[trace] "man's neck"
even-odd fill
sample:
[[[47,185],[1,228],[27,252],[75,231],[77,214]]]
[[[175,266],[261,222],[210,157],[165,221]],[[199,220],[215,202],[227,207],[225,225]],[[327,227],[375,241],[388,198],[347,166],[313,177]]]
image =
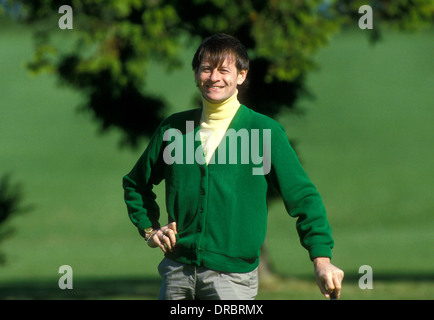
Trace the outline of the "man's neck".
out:
[[[237,98],[238,91],[237,89],[232,96],[227,99],[220,102],[211,101],[207,99],[202,96],[202,106],[203,104],[202,118],[204,121],[215,120],[221,120],[229,118],[232,118],[238,109],[240,104]]]

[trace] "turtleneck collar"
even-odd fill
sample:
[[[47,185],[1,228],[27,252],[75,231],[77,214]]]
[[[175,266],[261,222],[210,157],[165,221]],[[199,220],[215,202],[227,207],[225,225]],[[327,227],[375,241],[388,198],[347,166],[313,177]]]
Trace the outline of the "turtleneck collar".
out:
[[[202,96],[202,102],[203,108],[202,115],[202,119],[206,121],[211,120],[221,120],[233,117],[238,109],[240,104],[237,98],[238,90],[232,96],[225,100],[217,103],[208,100]]]

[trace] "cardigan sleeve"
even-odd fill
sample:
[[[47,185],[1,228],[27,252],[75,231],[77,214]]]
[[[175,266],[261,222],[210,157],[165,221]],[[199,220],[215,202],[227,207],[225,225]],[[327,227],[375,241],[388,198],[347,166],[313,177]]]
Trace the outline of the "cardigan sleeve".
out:
[[[290,216],[297,218],[296,227],[302,246],[307,249],[312,260],[317,257],[327,257],[331,258],[331,253],[334,243],[331,233],[331,229],[327,219],[326,211],[320,195],[302,167],[295,152],[291,146],[287,137],[285,130],[279,123],[273,131],[271,143],[271,169],[269,178],[282,197],[286,209]]]
[[[133,224],[137,227],[140,234],[144,236],[143,230],[150,227],[157,229],[160,227],[159,222],[160,212],[159,207],[156,201],[156,196],[153,190],[153,186],[159,184],[162,180],[164,176],[164,170],[162,156],[162,144],[161,125],[152,136],[146,149],[130,172],[123,177],[124,200],[126,204],[129,217]]]

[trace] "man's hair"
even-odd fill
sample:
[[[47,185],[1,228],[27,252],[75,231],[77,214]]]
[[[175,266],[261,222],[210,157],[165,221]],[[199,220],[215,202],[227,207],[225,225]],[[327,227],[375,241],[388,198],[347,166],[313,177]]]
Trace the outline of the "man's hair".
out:
[[[221,65],[225,59],[231,56],[235,59],[235,65],[238,71],[245,70],[249,70],[249,58],[246,49],[238,39],[232,36],[221,33],[220,34],[216,34],[205,39],[201,44],[197,50],[192,61],[192,67],[196,72],[202,61],[205,60],[209,62],[212,68],[215,68]]]

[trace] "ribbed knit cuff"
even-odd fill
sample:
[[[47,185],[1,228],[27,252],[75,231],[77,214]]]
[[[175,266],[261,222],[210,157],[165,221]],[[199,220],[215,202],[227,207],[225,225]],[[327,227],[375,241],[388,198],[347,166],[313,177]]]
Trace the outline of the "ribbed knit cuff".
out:
[[[310,259],[312,260],[318,257],[327,257],[331,259],[332,257],[331,247],[324,245],[317,245],[312,247],[311,247],[309,251]]]

